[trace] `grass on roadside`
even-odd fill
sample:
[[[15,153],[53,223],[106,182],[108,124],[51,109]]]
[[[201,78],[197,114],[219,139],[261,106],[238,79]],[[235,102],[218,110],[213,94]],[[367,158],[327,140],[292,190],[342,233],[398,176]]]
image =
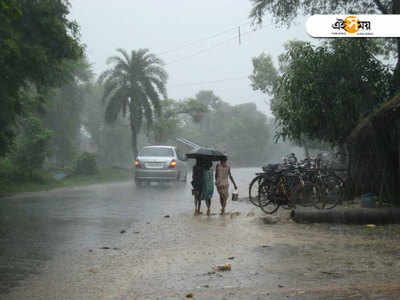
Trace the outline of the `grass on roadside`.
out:
[[[111,182],[124,181],[129,180],[131,175],[129,170],[116,168],[109,168],[105,169],[100,169],[98,173],[94,175],[71,175],[59,180],[54,178],[54,174],[48,173],[42,173],[31,180],[17,181],[19,180],[4,180],[0,181],[0,196],[4,196],[24,192],[48,191],[56,188],[77,186],[81,186]]]

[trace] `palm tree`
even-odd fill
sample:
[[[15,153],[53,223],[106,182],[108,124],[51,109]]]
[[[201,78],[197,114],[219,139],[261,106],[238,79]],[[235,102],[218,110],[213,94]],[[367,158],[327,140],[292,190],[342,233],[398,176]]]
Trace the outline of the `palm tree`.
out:
[[[104,85],[103,101],[108,101],[105,113],[105,118],[106,122],[111,123],[115,121],[121,112],[125,116],[128,111],[132,136],[132,149],[135,158],[138,152],[137,147],[137,135],[142,127],[143,121],[146,121],[147,127],[151,128],[154,117],[160,118],[161,114],[160,94],[166,99],[167,95],[165,86],[168,76],[163,67],[164,63],[147,49],[132,50],[131,55],[122,49],[118,49],[117,51],[123,56],[115,56],[111,57],[107,60],[107,64],[113,64],[112,68],[102,73],[98,81]]]

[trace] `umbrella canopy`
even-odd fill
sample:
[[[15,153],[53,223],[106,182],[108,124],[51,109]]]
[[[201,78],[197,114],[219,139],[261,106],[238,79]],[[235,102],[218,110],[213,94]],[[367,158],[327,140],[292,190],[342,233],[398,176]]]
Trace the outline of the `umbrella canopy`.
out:
[[[199,147],[188,153],[186,155],[187,158],[192,158],[196,159],[198,158],[203,159],[207,159],[215,161],[221,160],[222,158],[226,158],[227,156],[221,152],[217,150],[210,148]]]

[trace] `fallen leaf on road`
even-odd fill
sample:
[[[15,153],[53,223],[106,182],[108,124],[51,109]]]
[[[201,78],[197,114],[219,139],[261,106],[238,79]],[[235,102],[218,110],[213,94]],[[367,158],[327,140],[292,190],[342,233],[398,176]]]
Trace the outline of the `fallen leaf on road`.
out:
[[[216,266],[216,269],[219,271],[229,271],[231,270],[231,266],[230,264],[226,264],[221,266]]]

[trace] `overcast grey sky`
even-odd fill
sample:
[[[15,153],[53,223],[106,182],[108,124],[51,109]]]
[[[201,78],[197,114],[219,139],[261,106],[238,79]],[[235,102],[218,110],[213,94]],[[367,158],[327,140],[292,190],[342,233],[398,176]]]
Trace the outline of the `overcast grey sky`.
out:
[[[252,90],[248,77],[252,71],[251,59],[264,51],[272,55],[276,59],[279,54],[283,52],[283,44],[290,39],[311,40],[306,33],[303,19],[288,29],[275,27],[267,16],[262,28],[254,31],[248,18],[251,7],[250,0],[204,0],[200,1],[178,0],[71,0],[71,18],[76,20],[81,28],[82,42],[86,44],[88,56],[95,73],[99,74],[107,68],[106,59],[116,54],[116,48],[122,48],[128,51],[141,48],[147,48],[164,60],[169,77],[168,86],[168,96],[176,100],[194,96],[201,89],[211,89],[225,101],[234,104],[254,102],[263,113],[270,114],[268,106],[264,104],[265,96]],[[240,46],[236,35],[240,24],[242,37]]]

